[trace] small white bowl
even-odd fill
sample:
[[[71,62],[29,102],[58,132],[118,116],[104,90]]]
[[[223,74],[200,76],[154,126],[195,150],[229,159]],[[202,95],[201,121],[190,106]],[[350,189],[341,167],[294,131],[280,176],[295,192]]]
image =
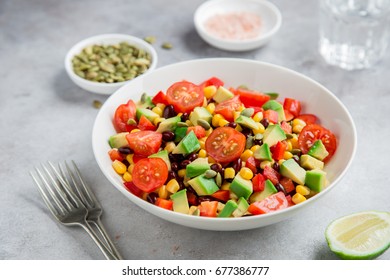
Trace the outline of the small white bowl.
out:
[[[151,64],[147,71],[141,75],[143,75],[151,71],[156,68],[157,62],[157,54],[154,48],[150,44],[139,38],[133,36],[122,34],[104,34],[87,38],[81,41],[75,45],[70,49],[66,55],[65,60],[65,68],[71,80],[80,87],[90,92],[101,94],[111,94],[130,81],[130,80],[122,82],[110,83],[95,82],[84,79],[75,74],[73,70],[72,61],[73,57],[78,54],[86,47],[92,45],[110,45],[117,44],[122,42],[126,42],[131,45],[143,50],[149,53],[152,59]]]
[[[273,4],[264,0],[210,0],[199,6],[194,15],[194,21],[195,27],[199,35],[208,43],[213,46],[223,50],[234,51],[247,51],[261,47],[269,41],[273,35],[275,35],[280,28],[282,21],[282,17],[278,8]],[[235,40],[222,39],[210,33],[206,28],[205,24],[208,19],[218,14],[232,13],[233,12],[248,12],[253,13],[259,16],[261,20],[261,31],[259,35],[253,39]]]

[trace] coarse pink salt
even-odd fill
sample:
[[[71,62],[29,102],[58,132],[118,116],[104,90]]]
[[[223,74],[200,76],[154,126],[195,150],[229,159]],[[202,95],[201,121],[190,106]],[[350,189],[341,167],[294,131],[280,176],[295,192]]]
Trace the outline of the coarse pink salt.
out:
[[[205,27],[208,32],[213,35],[222,39],[233,40],[243,40],[252,39],[260,35],[262,25],[260,17],[256,14],[249,12],[242,11],[244,12],[233,12],[221,14],[217,14],[209,18],[205,23]]]

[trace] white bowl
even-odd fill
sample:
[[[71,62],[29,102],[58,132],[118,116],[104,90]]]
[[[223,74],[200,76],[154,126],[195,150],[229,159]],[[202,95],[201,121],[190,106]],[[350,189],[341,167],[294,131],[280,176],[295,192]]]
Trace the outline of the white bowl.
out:
[[[213,46],[223,50],[234,51],[246,51],[258,48],[269,42],[273,35],[275,35],[280,28],[282,21],[281,13],[275,5],[265,0],[210,0],[199,6],[194,15],[194,21],[195,27],[200,37]],[[205,27],[205,23],[208,19],[217,14],[231,13],[232,12],[250,12],[260,16],[262,24],[260,35],[252,39],[238,40],[232,40],[222,39],[210,33]]]
[[[81,52],[84,48],[88,46],[97,44],[102,45],[108,45],[117,44],[121,42],[126,42],[140,49],[142,49],[149,53],[152,59],[151,65],[146,72],[142,74],[142,75],[155,69],[157,65],[157,54],[154,48],[148,43],[141,39],[129,35],[119,34],[104,34],[87,38],[81,41],[75,45],[70,49],[66,55],[65,60],[65,68],[67,73],[72,81],[80,87],[90,92],[101,94],[111,94],[117,90],[122,86],[130,81],[119,82],[115,83],[103,83],[90,81],[82,78],[75,74],[73,70],[72,61],[73,57]]]
[[[349,167],[354,156],[356,148],[356,131],[354,123],[348,111],[335,95],[318,83],[303,75],[282,67],[257,61],[227,58],[215,58],[187,61],[163,67],[134,80],[109,97],[100,110],[94,124],[92,138],[93,151],[98,164],[107,179],[124,195],[132,202],[149,212],[166,220],[189,227],[211,230],[240,230],[261,227],[278,222],[290,217],[314,204],[320,199],[324,198],[327,193],[334,189]],[[152,95],[161,90],[165,91],[172,83],[182,80],[187,80],[197,84],[213,76],[221,78],[227,86],[237,87],[244,84],[251,88],[271,92],[279,92],[281,101],[286,97],[296,98],[301,101],[304,113],[314,113],[321,119],[321,124],[329,129],[336,135],[338,142],[338,149],[333,157],[326,166],[327,175],[329,184],[327,188],[315,196],[300,204],[268,214],[235,218],[210,218],[186,215],[166,210],[151,204],[135,196],[124,188],[121,177],[115,173],[111,165],[111,161],[107,153],[109,151],[108,138],[116,133],[112,124],[113,115],[117,107],[130,99],[139,100],[141,94],[145,92]]]

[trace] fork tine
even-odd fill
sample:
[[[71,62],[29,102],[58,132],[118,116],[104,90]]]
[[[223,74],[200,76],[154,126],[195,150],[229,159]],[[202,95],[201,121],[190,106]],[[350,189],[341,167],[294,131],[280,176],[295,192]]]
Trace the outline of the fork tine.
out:
[[[93,193],[90,188],[85,182],[82,177],[81,173],[76,164],[73,160],[71,161],[76,174],[83,188],[85,193],[88,198],[89,201],[92,206],[97,206],[98,202],[97,199]]]
[[[76,181],[74,174],[66,161],[65,160],[64,164],[68,174],[72,181],[74,188],[78,194],[81,199],[82,202],[88,206],[92,207],[93,206],[89,195],[87,191],[84,193],[82,189],[78,187],[79,185]],[[77,174],[79,179],[79,180],[83,186],[85,185],[81,178],[79,174]],[[88,197],[85,196],[85,193],[87,193],[86,194]]]

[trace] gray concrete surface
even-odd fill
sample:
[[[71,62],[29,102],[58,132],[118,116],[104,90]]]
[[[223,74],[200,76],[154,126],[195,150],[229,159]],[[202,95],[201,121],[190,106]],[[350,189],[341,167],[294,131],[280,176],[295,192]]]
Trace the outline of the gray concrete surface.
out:
[[[55,162],[66,159],[75,159],[105,209],[103,221],[126,259],[336,259],[325,244],[324,231],[329,222],[340,216],[362,210],[389,210],[390,200],[388,157],[390,153],[390,127],[387,122],[390,117],[390,55],[370,70],[347,72],[327,65],[317,52],[317,1],[289,0],[275,0],[283,15],[283,26],[275,38],[265,47],[254,51],[239,53],[221,51],[206,44],[196,33],[193,23],[193,12],[202,1],[155,0],[149,1],[97,1],[1,0],[0,5],[0,238],[0,259],[104,259],[95,245],[81,229],[68,228],[56,223],[48,213],[28,173],[38,163],[48,160]],[[158,41],[154,44],[159,56],[158,67],[185,60],[209,57],[238,57],[270,62],[296,70],[318,81],[334,92],[350,111],[356,123],[358,135],[358,150],[352,166],[337,188],[304,213],[287,221],[260,229],[238,232],[212,232],[183,227],[165,221],[151,215],[130,202],[110,185],[97,166],[91,149],[91,130],[97,111],[92,105],[94,100],[105,101],[106,97],[89,93],[77,87],[66,75],[63,64],[65,54],[72,45],[89,36],[111,32],[131,34],[140,37],[155,35]],[[173,49],[165,50],[159,46],[166,41],[173,43]],[[390,251],[379,258],[390,259]]]

